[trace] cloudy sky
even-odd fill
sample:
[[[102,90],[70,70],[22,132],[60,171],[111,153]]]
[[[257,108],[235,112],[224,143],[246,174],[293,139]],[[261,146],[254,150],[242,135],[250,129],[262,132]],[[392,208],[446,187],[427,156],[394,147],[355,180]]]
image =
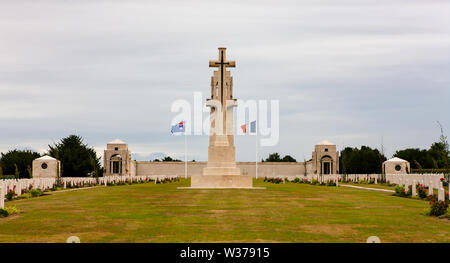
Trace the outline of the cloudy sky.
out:
[[[276,99],[280,101],[280,140],[277,146],[260,148],[261,157],[275,151],[293,156],[299,160],[309,159],[315,144],[325,139],[336,143],[338,147],[366,145],[379,148],[382,140],[389,158],[397,149],[409,147],[426,148],[439,138],[438,119],[449,134],[450,127],[450,2],[434,0],[312,0],[308,1],[288,0],[221,1],[205,0],[184,1],[106,0],[0,0],[0,151],[26,147],[44,153],[48,145],[70,134],[79,134],[101,154],[107,142],[117,138],[127,142],[136,159],[146,160],[161,152],[182,158],[184,150],[183,138],[170,136],[170,123],[175,114],[170,111],[171,102],[178,99],[193,100],[193,91],[208,93],[212,70],[208,66],[208,60],[217,58],[217,46],[228,47],[228,57],[236,61],[237,68],[233,69],[235,97],[242,99]],[[208,136],[195,136],[188,139],[189,159],[207,160]],[[240,137],[236,138],[237,160],[254,161],[254,137]]]

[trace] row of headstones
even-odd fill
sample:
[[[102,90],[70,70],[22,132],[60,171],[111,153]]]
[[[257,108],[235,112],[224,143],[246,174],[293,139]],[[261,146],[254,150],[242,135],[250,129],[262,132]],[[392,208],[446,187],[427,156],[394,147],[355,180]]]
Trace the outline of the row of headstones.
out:
[[[336,174],[325,174],[321,175],[317,174],[307,174],[306,176],[304,175],[295,175],[297,176],[287,175],[268,176],[265,178],[284,178],[287,180],[292,180],[296,178],[302,179],[306,179],[307,181],[318,180],[321,182],[336,181],[342,180],[350,182],[351,181],[353,182],[363,180],[370,181],[374,181],[377,185],[379,178],[380,174],[350,174],[346,175]]]
[[[368,181],[372,181],[377,185],[382,175],[378,174],[349,174],[345,175],[337,174],[325,175],[311,174],[306,175],[286,176],[283,175],[273,176],[266,177],[268,178],[283,178],[287,180],[292,180],[296,178],[304,179],[311,182],[313,180],[318,180],[321,182],[336,181],[340,180],[344,182],[357,182],[363,180]],[[434,185],[438,185],[441,179],[444,178],[443,174],[386,174],[386,181],[394,184],[398,184],[404,180],[412,180],[409,178],[415,178],[417,181],[419,177],[422,181],[434,180]]]
[[[404,186],[407,191],[410,185],[412,188],[412,196],[417,196],[416,186],[421,184],[423,186],[428,188],[428,192],[431,196],[434,192],[434,188],[438,190],[438,201],[445,201],[445,190],[443,186],[443,182],[442,181],[444,177],[442,174],[405,174],[401,176],[393,175],[386,175],[386,181],[393,184]],[[450,192],[449,197],[450,199]]]
[[[73,177],[62,177],[61,179],[63,186],[64,189],[71,187],[77,186],[81,187],[87,184],[91,185],[95,185],[97,184],[97,180],[95,178]]]
[[[49,189],[53,187],[56,181],[56,179],[52,178],[44,178],[40,179],[14,179],[0,180],[0,185],[2,185],[5,189],[6,193],[11,190],[15,192],[16,195],[21,195],[23,192],[32,188],[37,189],[45,190]]]
[[[443,187],[443,183],[441,178],[445,177],[441,174],[386,174],[386,181],[393,184],[399,185],[403,185],[407,190],[409,186],[412,186],[412,195],[417,196],[416,186],[419,184],[429,188],[429,192],[433,193],[434,189],[438,189],[438,201],[445,201],[445,190]],[[297,177],[305,181],[312,182],[313,180],[317,180],[321,183],[334,182],[338,185],[343,176],[338,174],[332,175],[322,175],[310,174],[306,176],[277,176],[283,178],[283,181],[287,180],[291,181]],[[373,180],[377,185],[380,174],[350,174],[345,176],[345,181]],[[449,194],[449,200],[450,198],[450,192]]]
[[[376,174],[350,174],[346,175],[336,174],[328,174],[324,175],[314,174],[307,174],[309,175],[285,176],[281,175],[277,176],[267,177],[268,178],[285,178],[283,179],[292,181],[296,178],[310,182],[314,181],[312,180],[317,180],[321,183],[332,182],[334,182],[338,183],[340,181],[353,182],[363,180],[369,181],[373,180],[377,185],[379,178],[380,175]]]
[[[9,191],[13,191],[17,196],[21,195],[24,191],[32,189],[40,189],[44,191],[52,188],[57,180],[53,178],[44,178],[42,179],[14,179],[0,180],[0,208],[4,210],[5,201],[5,197]]]
[[[161,175],[159,176],[150,175],[144,176],[114,176],[107,176],[98,178],[98,183],[105,186],[109,183],[132,183],[145,182],[151,180],[163,179],[168,178],[176,178],[172,176]],[[98,184],[96,178],[87,178],[69,177],[65,177],[61,179],[65,188],[72,186],[77,186],[75,185],[82,186],[87,184],[92,185]]]
[[[306,182],[306,181],[311,183],[313,180],[317,180],[319,183],[323,183],[334,182],[338,185],[339,181],[342,177],[338,174],[322,175],[313,174],[309,174],[305,176],[304,175],[290,176],[286,175],[272,176],[268,176],[265,178],[281,178],[285,182],[286,180],[291,181],[292,181],[296,178],[298,178],[303,181]]]
[[[374,181],[376,185],[377,183],[378,185],[379,176],[381,175],[377,174],[346,174],[348,175],[343,175],[343,180],[346,182],[358,182],[362,180],[367,181]]]
[[[17,195],[21,195],[24,190],[39,189],[43,191],[51,189],[55,186],[56,182],[56,178],[42,178],[38,179],[14,179],[0,180],[0,208],[4,208],[5,201],[5,197],[8,191],[12,190]],[[106,186],[109,183],[124,183],[126,182],[131,183],[146,182],[150,180],[154,180],[155,181],[168,178],[171,179],[178,177],[162,175],[158,176],[147,175],[149,176],[111,176],[103,177],[99,178],[99,184]],[[64,188],[76,186],[83,186],[87,184],[92,185],[97,184],[97,180],[93,178],[63,177],[62,181]]]
[[[173,176],[161,175],[157,176],[151,175],[146,175],[144,176],[107,176],[99,178],[100,185],[101,184],[102,184],[106,186],[108,183],[127,183],[125,182],[131,183],[146,182],[150,180],[154,180],[155,182],[162,179],[171,179],[179,177],[180,176]]]

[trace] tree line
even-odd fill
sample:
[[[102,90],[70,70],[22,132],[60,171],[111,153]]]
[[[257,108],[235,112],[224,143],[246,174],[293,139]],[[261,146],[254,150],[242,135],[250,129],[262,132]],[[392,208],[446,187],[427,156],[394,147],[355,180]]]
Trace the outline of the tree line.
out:
[[[61,175],[64,177],[74,177],[101,176],[103,172],[100,162],[100,159],[93,148],[84,143],[82,137],[75,135],[71,135],[64,138],[59,142],[52,145],[48,145],[49,149],[44,155],[48,155],[61,161]],[[0,164],[0,177],[13,178],[31,178],[32,176],[31,166],[34,159],[41,157],[41,154],[30,150],[16,150],[11,150],[6,153],[1,153]]]
[[[100,159],[93,148],[84,143],[82,137],[75,135],[71,135],[52,145],[48,145],[49,149],[46,154],[61,161],[61,173],[63,177],[73,177],[102,176],[103,169],[100,163]],[[439,141],[432,144],[429,149],[409,148],[396,151],[393,156],[409,161],[412,169],[416,169],[420,170],[431,169],[449,172],[450,154],[447,138],[442,132]],[[362,146],[359,148],[347,147],[342,150],[339,159],[340,173],[349,174],[362,174],[381,173],[382,163],[387,159],[382,152],[377,149],[373,149],[368,146]],[[30,150],[20,150],[16,149],[1,154],[0,163],[0,178],[6,176],[14,178],[31,178],[32,174],[31,168],[33,160],[42,156],[38,153]],[[296,159],[289,155],[282,156],[278,153],[272,153],[265,159],[260,160],[263,162],[297,162]],[[169,156],[167,156],[160,160],[153,160],[162,162],[173,161],[182,161]]]

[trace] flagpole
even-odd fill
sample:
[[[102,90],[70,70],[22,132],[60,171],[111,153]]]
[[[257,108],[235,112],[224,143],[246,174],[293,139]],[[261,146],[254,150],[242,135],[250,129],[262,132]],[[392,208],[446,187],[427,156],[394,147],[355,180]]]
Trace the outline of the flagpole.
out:
[[[184,133],[185,141],[185,179],[187,179],[187,141],[186,132],[186,128]]]
[[[257,124],[255,121],[255,129],[256,145],[256,157],[255,164],[256,168],[255,169],[256,175],[256,179],[258,179],[258,139]]]

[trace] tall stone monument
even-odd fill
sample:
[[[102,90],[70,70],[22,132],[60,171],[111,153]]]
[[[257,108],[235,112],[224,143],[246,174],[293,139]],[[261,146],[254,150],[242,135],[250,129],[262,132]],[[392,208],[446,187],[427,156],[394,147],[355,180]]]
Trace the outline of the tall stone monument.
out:
[[[233,111],[237,104],[237,100],[233,98],[233,79],[227,68],[235,67],[235,61],[226,61],[226,48],[219,48],[219,57],[217,61],[209,61],[209,67],[218,68],[214,72],[211,78],[211,98],[207,100],[207,106],[211,108],[210,119],[210,135],[208,151],[208,162],[201,175],[195,175],[191,177],[191,188],[252,188],[252,177],[241,175],[240,169],[236,166],[234,140],[234,116]]]

